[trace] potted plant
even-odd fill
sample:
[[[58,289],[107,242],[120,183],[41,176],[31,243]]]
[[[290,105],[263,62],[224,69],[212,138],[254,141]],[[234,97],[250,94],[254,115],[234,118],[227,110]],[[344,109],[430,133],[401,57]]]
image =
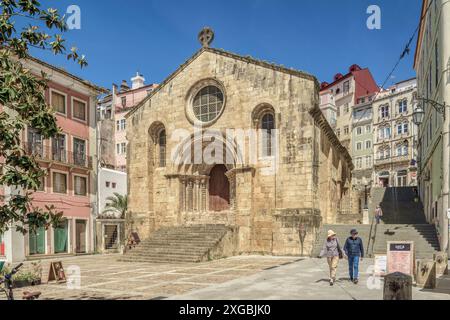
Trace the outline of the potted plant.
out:
[[[17,273],[13,278],[14,282],[13,283],[14,288],[21,288],[36,285],[38,281],[40,284],[40,279],[37,279],[35,274],[34,273],[30,271],[25,271],[27,272]]]
[[[32,267],[31,270],[26,270],[20,271],[13,276],[13,284],[14,288],[21,288],[31,286],[40,285],[42,276],[42,267],[40,262],[35,262],[37,263],[32,263]],[[0,274],[4,275],[10,273],[11,270],[10,267],[4,267]]]

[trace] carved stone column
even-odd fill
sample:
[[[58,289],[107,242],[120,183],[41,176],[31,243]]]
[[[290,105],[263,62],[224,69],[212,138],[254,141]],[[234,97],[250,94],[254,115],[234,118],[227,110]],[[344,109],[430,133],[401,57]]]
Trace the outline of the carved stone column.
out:
[[[200,195],[200,183],[199,179],[195,179],[194,182],[193,198],[194,205],[193,210],[194,212],[198,212],[201,211],[200,208],[201,200]]]
[[[193,210],[193,182],[190,178],[187,183],[187,209],[186,211],[192,212]]]
[[[180,211],[185,212],[186,210],[186,181],[185,177],[180,177]]]
[[[200,180],[200,197],[201,201],[200,210],[202,212],[206,212],[207,210],[207,188],[206,190],[207,183],[207,179],[205,178]]]

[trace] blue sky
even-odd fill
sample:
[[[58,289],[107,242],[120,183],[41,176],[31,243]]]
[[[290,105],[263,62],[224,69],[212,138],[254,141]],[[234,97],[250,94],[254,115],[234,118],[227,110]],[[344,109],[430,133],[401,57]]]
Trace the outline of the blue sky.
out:
[[[418,24],[421,6],[421,0],[238,0],[194,0],[190,1],[160,0],[130,0],[126,1],[110,0],[41,0],[43,7],[54,7],[64,12],[70,4],[77,4],[81,9],[81,30],[72,30],[65,34],[67,46],[76,45],[87,57],[89,66],[84,70],[60,57],[55,57],[48,53],[32,50],[32,54],[97,84],[109,88],[113,82],[119,84],[122,79],[128,80],[138,71],[144,75],[148,83],[160,83],[199,48],[197,35],[202,26],[211,26],[217,36],[211,46],[306,71],[314,75],[321,81],[330,81],[337,72],[346,73],[350,65],[354,63],[370,68],[377,82],[381,84],[389,73]],[[404,59],[388,84],[416,76],[413,69],[414,41],[410,55]],[[382,30],[370,30],[366,27],[367,7],[373,4],[380,6],[382,15]]]

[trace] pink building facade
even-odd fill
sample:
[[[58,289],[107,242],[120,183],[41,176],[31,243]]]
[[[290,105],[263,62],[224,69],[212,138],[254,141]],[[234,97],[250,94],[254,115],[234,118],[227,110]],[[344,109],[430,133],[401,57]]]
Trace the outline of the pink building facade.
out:
[[[23,62],[35,75],[43,71],[49,75],[50,79],[45,95],[48,102],[56,112],[57,122],[61,130],[58,136],[49,140],[44,140],[37,131],[30,127],[22,133],[23,146],[25,151],[36,156],[42,169],[47,173],[41,182],[41,188],[33,196],[33,206],[42,207],[49,205],[54,205],[58,211],[62,211],[65,218],[59,227],[46,229],[42,228],[35,233],[30,233],[25,236],[16,233],[13,229],[3,236],[4,247],[3,254],[11,262],[39,256],[92,253],[94,249],[94,241],[93,228],[97,199],[97,190],[96,181],[97,177],[96,116],[96,106],[97,96],[104,90],[60,69],[54,67],[36,59],[31,59]],[[9,191],[5,187],[3,191],[7,195]]]
[[[136,76],[131,79],[131,89],[128,85],[127,81],[123,80],[119,88],[115,85],[113,85],[112,96],[107,96],[102,100],[108,102],[108,106],[105,106],[100,100],[100,106],[102,115],[101,118],[104,119],[104,126],[108,126],[112,119],[114,142],[111,148],[107,148],[107,152],[115,154],[113,155],[107,155],[105,158],[109,159],[111,169],[126,172],[127,156],[127,151],[126,124],[125,116],[130,110],[144,99],[158,85],[154,84],[145,85],[145,80],[142,75],[136,73]],[[105,135],[102,139],[103,140],[109,139]],[[103,132],[109,133],[111,130],[107,130]]]

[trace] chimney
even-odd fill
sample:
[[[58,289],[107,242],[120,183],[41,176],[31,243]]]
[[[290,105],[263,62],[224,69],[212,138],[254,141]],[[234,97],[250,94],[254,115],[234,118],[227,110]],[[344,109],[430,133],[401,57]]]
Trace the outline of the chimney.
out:
[[[132,89],[136,89],[140,88],[144,86],[145,78],[137,72],[135,77],[131,78],[132,84]]]
[[[120,86],[120,92],[124,92],[130,89],[128,85],[126,80],[122,80],[122,82]]]

